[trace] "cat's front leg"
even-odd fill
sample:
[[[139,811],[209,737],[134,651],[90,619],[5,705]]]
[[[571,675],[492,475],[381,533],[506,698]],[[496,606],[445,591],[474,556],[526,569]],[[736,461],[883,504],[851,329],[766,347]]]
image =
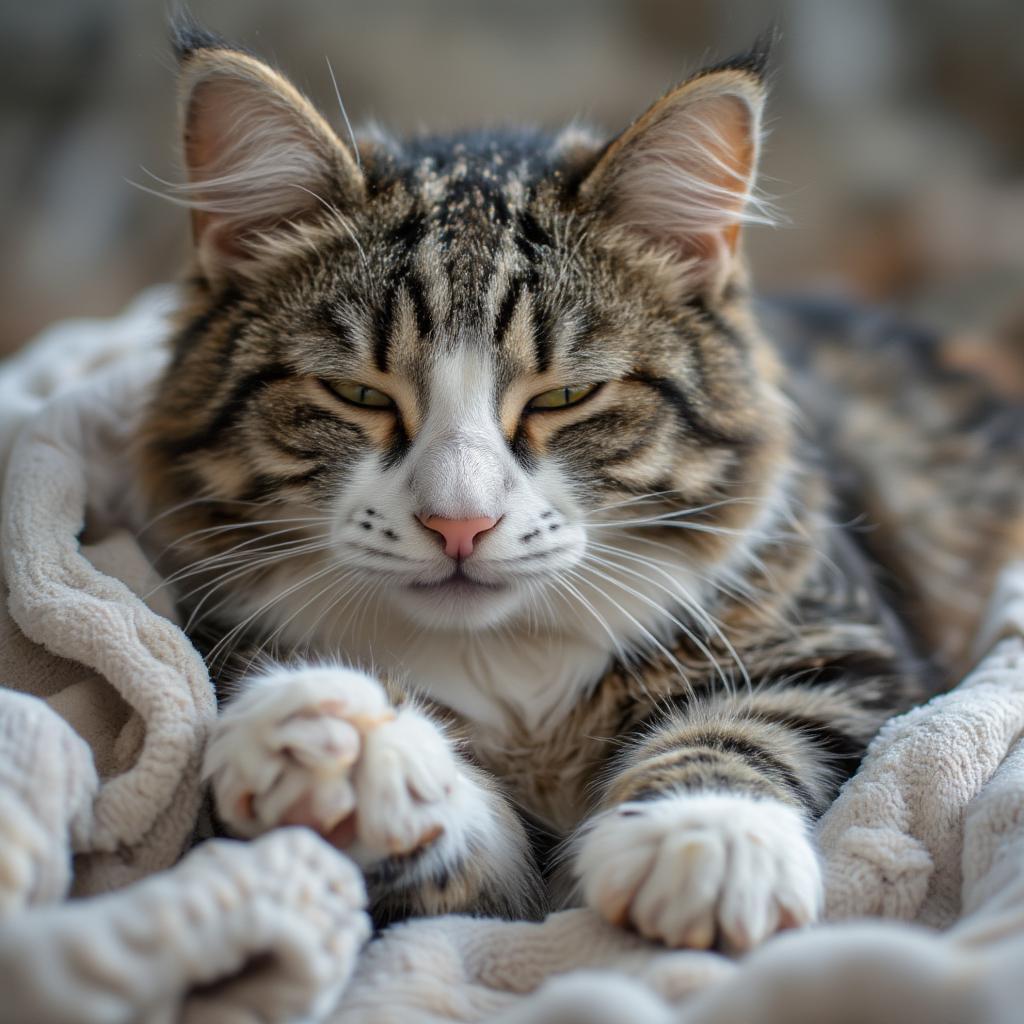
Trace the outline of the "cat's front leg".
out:
[[[835,751],[843,751],[843,770],[853,771],[857,757],[886,715],[876,702],[866,700],[872,690],[852,684],[813,691],[783,684],[744,694],[695,701],[688,709],[651,716],[636,742],[624,749],[610,769],[599,809],[576,835],[573,866],[583,900],[610,921],[672,946],[747,950],[778,930],[810,923],[818,916],[822,902],[822,875],[810,832],[813,820],[832,800],[841,777]]]
[[[721,792],[665,792],[648,800],[624,803],[594,818],[581,837],[576,863],[585,901],[608,920],[674,947],[707,948],[714,946],[733,951],[747,950],[776,931],[813,922],[821,907],[821,874],[804,813],[778,800]]]
[[[207,749],[205,770],[212,783],[217,812],[231,832],[250,837],[284,824],[308,824],[352,857],[363,869],[378,922],[409,915],[471,910],[516,917],[537,915],[540,890],[521,823],[487,776],[463,758],[425,708],[409,703],[393,707],[380,683],[361,672],[339,667],[282,668],[248,681],[242,692],[228,704],[216,724]]]

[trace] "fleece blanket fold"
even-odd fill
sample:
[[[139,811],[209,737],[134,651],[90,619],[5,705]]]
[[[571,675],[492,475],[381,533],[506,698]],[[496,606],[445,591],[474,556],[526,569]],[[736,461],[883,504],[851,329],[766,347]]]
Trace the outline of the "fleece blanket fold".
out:
[[[978,666],[958,688],[889,723],[818,828],[828,891],[824,924],[776,937],[742,961],[707,952],[669,951],[608,925],[585,909],[563,911],[536,925],[454,916],[397,925],[371,941],[361,877],[346,857],[306,830],[284,829],[249,844],[215,839],[193,846],[203,802],[198,766],[216,702],[203,663],[175,621],[173,607],[136,539],[143,526],[134,497],[131,452],[140,410],[165,361],[161,346],[173,290],[147,292],[121,319],[61,324],[0,368],[0,453],[4,603],[0,615],[0,1022],[208,1022],[309,1021],[337,1024],[628,1022],[651,1024],[937,1021],[1006,1024],[1024,1019],[1024,625],[1024,562],[1007,566],[978,642]]]

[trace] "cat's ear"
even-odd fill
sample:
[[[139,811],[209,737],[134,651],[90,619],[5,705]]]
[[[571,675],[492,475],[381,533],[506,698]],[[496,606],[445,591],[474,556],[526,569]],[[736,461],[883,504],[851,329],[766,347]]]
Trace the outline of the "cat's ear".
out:
[[[766,47],[752,54],[701,73],[666,94],[607,147],[580,186],[580,198],[595,205],[618,226],[641,237],[675,262],[688,281],[701,288],[714,288],[725,279],[736,252],[741,225],[748,222],[771,222],[754,195],[765,88]]]
[[[263,62],[222,42],[189,22],[175,27],[175,46],[179,62],[184,157],[189,181],[177,191],[192,211],[193,234],[201,270],[212,279],[243,270],[264,252],[276,229],[324,215],[331,207],[343,209],[363,199],[366,184],[355,158],[309,101],[286,79]]]

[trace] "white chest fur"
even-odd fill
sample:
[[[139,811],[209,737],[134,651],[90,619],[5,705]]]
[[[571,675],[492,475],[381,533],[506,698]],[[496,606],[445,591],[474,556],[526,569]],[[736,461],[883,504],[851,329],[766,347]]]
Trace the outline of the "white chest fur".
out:
[[[388,654],[380,650],[374,664],[401,674],[409,685],[480,725],[502,733],[513,721],[534,734],[558,725],[581,696],[602,677],[610,660],[609,653],[587,638],[531,633],[525,630],[495,634],[436,634]]]

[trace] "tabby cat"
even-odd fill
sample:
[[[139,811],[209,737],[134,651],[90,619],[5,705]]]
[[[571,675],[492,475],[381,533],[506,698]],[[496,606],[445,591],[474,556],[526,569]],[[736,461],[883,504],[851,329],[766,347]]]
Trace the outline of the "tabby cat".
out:
[[[741,226],[770,219],[754,188],[764,96],[765,48],[705,70],[671,90],[610,143],[577,128],[396,139],[379,132],[340,136],[288,81],[261,61],[189,25],[178,32],[187,181],[174,195],[191,209],[195,256],[170,360],[147,414],[139,459],[155,536],[193,640],[203,649],[224,703],[205,761],[223,827],[245,837],[288,823],[313,826],[362,866],[377,920],[456,911],[534,918],[558,900],[581,900],[611,921],[673,946],[741,950],[820,914],[823,887],[811,829],[882,723],[960,666],[979,603],[1019,521],[1019,463],[1011,446],[988,443],[981,386],[946,374],[923,346],[867,345],[829,325],[804,344],[784,317],[772,344],[760,329],[741,254]],[[914,650],[942,651],[925,674]]]

